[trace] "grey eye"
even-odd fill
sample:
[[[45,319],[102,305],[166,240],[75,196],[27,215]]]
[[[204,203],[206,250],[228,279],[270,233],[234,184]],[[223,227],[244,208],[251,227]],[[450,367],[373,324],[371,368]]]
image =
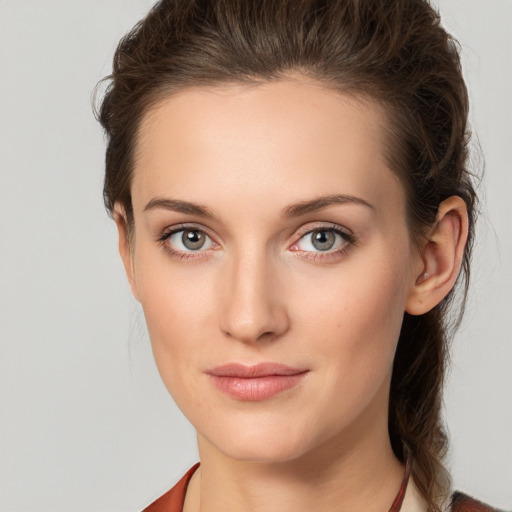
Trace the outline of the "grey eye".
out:
[[[311,233],[311,242],[313,246],[320,251],[326,251],[332,249],[336,241],[335,234],[331,231],[323,230],[319,230]]]
[[[317,229],[307,233],[301,237],[297,244],[299,250],[307,252],[331,252],[341,248],[346,244],[350,242],[350,237],[347,235],[335,229],[324,228],[322,229]]]
[[[182,240],[183,246],[190,250],[196,250],[201,249],[204,244],[206,240],[205,234],[200,231],[196,230],[184,230],[182,236]]]
[[[180,229],[170,234],[167,238],[167,244],[172,247],[172,248],[181,252],[197,252],[207,250],[212,248],[214,244],[211,238],[206,233],[199,229],[193,228],[185,229]]]

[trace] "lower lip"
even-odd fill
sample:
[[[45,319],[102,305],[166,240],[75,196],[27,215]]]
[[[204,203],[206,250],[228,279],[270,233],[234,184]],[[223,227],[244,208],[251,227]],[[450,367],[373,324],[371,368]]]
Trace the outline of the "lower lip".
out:
[[[293,388],[298,385],[308,372],[306,371],[301,373],[292,375],[272,375],[253,378],[247,378],[209,375],[213,384],[221,391],[228,395],[232,398],[243,401],[259,401],[267,399],[285,391]]]

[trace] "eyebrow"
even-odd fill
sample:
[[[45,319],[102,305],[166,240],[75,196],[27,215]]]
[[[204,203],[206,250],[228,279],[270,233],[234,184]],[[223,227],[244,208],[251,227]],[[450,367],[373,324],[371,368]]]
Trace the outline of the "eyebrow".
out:
[[[373,210],[375,208],[364,199],[349,195],[336,194],[334,195],[328,195],[296,203],[285,207],[281,212],[281,217],[286,218],[293,218],[317,211],[326,207],[337,204],[353,204],[365,206]],[[197,203],[181,200],[166,198],[155,197],[148,202],[144,208],[144,212],[156,209],[163,209],[191,215],[195,215],[207,218],[215,218],[213,212],[207,207]]]
[[[154,197],[144,206],[144,212],[156,209],[164,209],[181,213],[200,216],[200,217],[213,218],[214,216],[211,210],[205,206],[196,203],[175,199]]]
[[[317,211],[326,207],[337,204],[355,204],[364,206],[374,210],[374,207],[364,199],[349,195],[337,194],[333,195],[327,195],[297,203],[284,208],[281,215],[286,218],[293,218]]]

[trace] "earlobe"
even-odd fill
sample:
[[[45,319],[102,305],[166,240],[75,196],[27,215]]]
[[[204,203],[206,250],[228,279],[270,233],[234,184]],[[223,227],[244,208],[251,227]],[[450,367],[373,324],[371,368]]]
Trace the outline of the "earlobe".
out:
[[[124,209],[120,203],[116,203],[114,207],[114,220],[118,229],[119,241],[118,243],[119,251],[124,266],[128,281],[135,299],[139,301],[135,277],[134,267],[133,248],[130,239],[129,227],[127,217]]]
[[[431,310],[447,296],[455,284],[461,267],[468,234],[468,216],[465,202],[459,196],[453,196],[440,203],[435,224],[428,235],[421,252],[422,266],[421,272],[416,276],[406,303],[406,312],[413,315],[421,315]]]

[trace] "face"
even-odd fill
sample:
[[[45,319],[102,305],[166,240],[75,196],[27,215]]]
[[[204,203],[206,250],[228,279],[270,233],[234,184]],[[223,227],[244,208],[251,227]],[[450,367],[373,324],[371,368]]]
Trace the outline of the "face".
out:
[[[302,80],[284,80],[262,85],[185,90],[160,102],[145,118],[140,131],[132,188],[136,232],[131,249],[124,257],[133,291],[143,308],[158,369],[169,392],[196,429],[201,443],[238,460],[289,461],[330,443],[370,442],[387,434],[388,393],[393,359],[403,315],[419,267],[406,222],[404,189],[384,161],[383,113],[378,105],[353,99]]]

